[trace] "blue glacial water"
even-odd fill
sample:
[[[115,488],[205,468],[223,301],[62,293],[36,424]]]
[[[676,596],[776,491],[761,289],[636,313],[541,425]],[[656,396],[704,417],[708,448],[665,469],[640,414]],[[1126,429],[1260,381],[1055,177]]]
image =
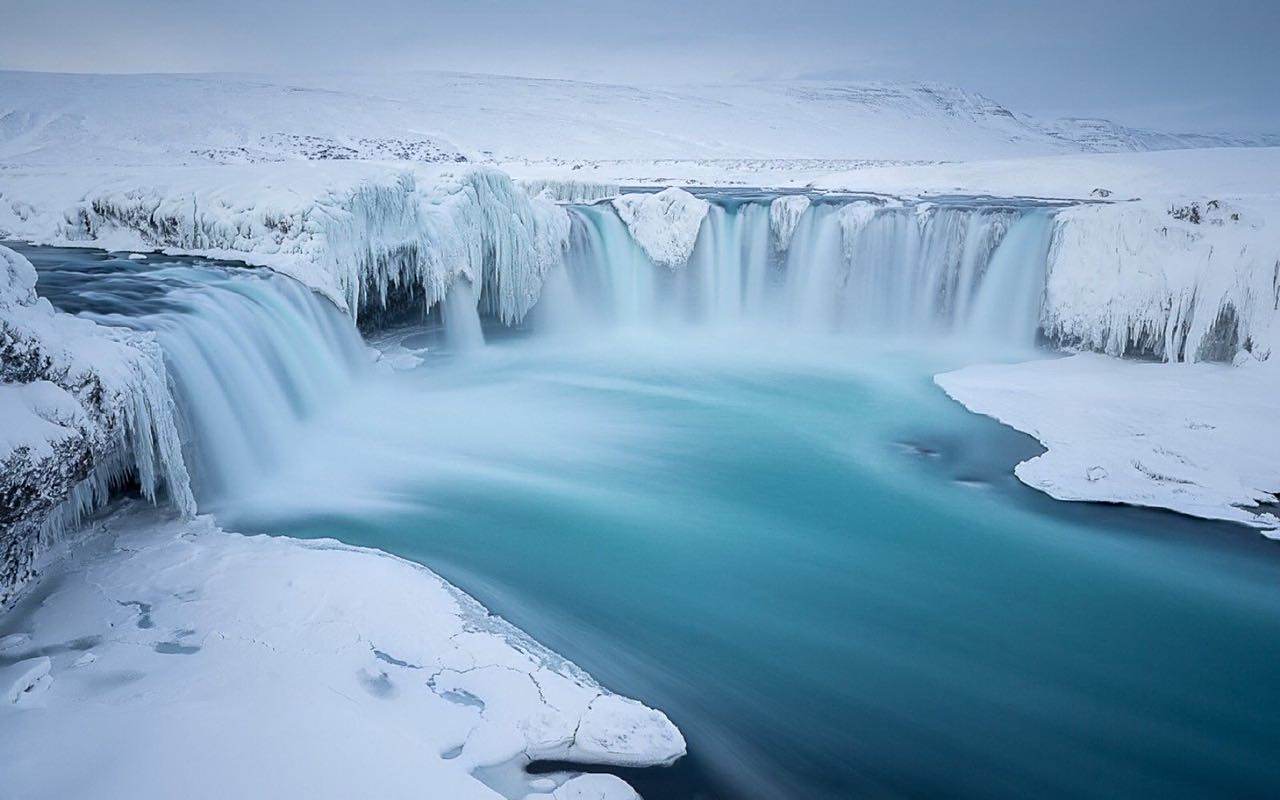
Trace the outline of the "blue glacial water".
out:
[[[551,336],[489,331],[487,345],[450,347],[436,320],[380,334],[375,343],[388,354],[415,355],[392,370],[366,364],[353,328],[321,301],[287,283],[284,302],[262,293],[283,278],[247,277],[224,265],[170,257],[141,265],[92,251],[26,249],[41,271],[41,290],[69,309],[163,329],[170,360],[295,362],[299,375],[264,388],[248,378],[177,386],[193,429],[221,406],[213,395],[239,395],[219,425],[258,424],[258,432],[219,456],[193,432],[189,447],[204,466],[200,503],[233,530],[347,540],[423,562],[617,691],[662,708],[685,732],[691,755],[674,768],[626,774],[651,800],[668,798],[1039,797],[1264,797],[1280,786],[1274,727],[1280,708],[1280,549],[1250,530],[1135,509],[1056,502],[1017,483],[1011,466],[1040,452],[1033,440],[955,405],[932,384],[932,375],[975,360],[965,335],[887,341],[845,325],[847,306],[814,275],[770,278],[766,248],[744,218],[719,220],[742,244],[716,246],[744,256],[729,294],[758,304],[724,305],[722,258],[700,242],[689,290],[623,277],[595,263],[619,231],[599,209],[579,212],[577,261],[560,280]],[[921,319],[966,320],[974,308],[999,306],[978,287],[944,315],[918,306],[918,295],[871,270],[860,291],[880,297],[884,327]],[[933,287],[997,274],[982,224],[960,217],[940,220],[959,244],[953,271],[920,269],[913,285]],[[205,330],[198,358],[178,321],[216,314],[237,334],[224,341]],[[252,326],[278,324],[284,309],[333,336],[248,335]],[[904,221],[891,218],[862,246],[878,264]],[[1006,215],[995,221],[1035,250],[1040,228]],[[683,308],[704,325],[678,325],[661,293],[686,291]],[[834,218],[812,214],[809,253],[835,246],[819,229]],[[300,377],[337,359],[342,373],[314,386]],[[1005,330],[980,318],[960,333]],[[275,336],[298,345],[268,359]],[[1007,291],[1035,295],[1011,271]],[[756,324],[779,307],[793,310],[771,325]],[[598,308],[626,324],[601,327]]]
[[[1009,467],[1037,451],[1034,442],[950,403],[929,381],[947,359],[900,352],[813,361],[702,343],[615,343],[571,354],[500,344],[483,358],[404,377],[392,400],[361,397],[316,423],[327,431],[232,521],[236,528],[342,540],[387,550],[429,565],[614,688],[666,710],[690,740],[690,763],[648,791],[651,797],[1073,796],[1261,796],[1280,779],[1270,734],[1280,703],[1280,598],[1277,550],[1254,533],[1159,514],[1093,506],[1064,510],[1014,481]]]

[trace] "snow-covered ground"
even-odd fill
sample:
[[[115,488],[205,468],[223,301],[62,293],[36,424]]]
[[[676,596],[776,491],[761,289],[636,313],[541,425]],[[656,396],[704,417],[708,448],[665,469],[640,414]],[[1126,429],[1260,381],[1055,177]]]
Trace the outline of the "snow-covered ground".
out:
[[[381,75],[64,75],[0,72],[0,161],[28,165],[68,163],[228,163],[290,159],[390,159],[584,165],[600,159],[962,159],[1081,151],[1084,147],[1011,112],[989,98],[952,87],[918,84],[794,82],[647,87],[434,72]]]
[[[223,798],[237,796],[512,798],[634,798],[634,791],[614,776],[525,776],[521,768],[532,759],[639,767],[668,764],[684,754],[685,741],[664,714],[606,691],[578,668],[542,647],[424,567],[381,553],[326,540],[308,541],[224,533],[205,516],[183,524],[123,509],[95,524],[74,553],[62,559],[39,587],[0,621],[0,758],[5,798],[74,796]]]
[[[209,164],[297,160],[389,160],[438,163],[464,160],[496,165],[519,178],[582,177],[625,183],[773,184],[885,161],[949,161],[1177,147],[1279,143],[1274,137],[1172,135],[1131,129],[1105,120],[1037,120],[979,94],[944,85],[799,81],[667,86],[637,86],[452,73],[261,75],[82,75],[0,72],[0,166]]]
[[[1087,354],[1015,364],[972,366],[934,378],[947,393],[974,412],[985,414],[1037,438],[1048,451],[1015,467],[1021,481],[1058,499],[1112,502],[1164,508],[1199,517],[1240,522],[1273,534],[1280,525],[1276,504],[1280,488],[1280,417],[1276,413],[1276,398],[1280,396],[1280,364],[1270,363],[1234,367],[1220,364],[1154,364]]]
[[[830,172],[809,182],[816,188],[826,190],[853,190],[915,195],[942,194],[980,194],[1008,197],[1030,197],[1125,201],[1137,198],[1150,201],[1178,198],[1245,197],[1274,197],[1280,193],[1280,147],[1258,148],[1218,148],[1136,153],[1095,153],[1023,158],[1014,157],[943,164],[913,165],[873,165],[858,169]]]

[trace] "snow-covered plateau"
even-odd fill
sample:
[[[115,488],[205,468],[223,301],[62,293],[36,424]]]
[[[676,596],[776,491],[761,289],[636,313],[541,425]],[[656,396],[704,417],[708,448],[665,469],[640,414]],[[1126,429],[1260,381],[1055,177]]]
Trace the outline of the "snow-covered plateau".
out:
[[[559,272],[588,211],[673,281],[723,253],[763,253],[770,268],[795,252],[837,252],[838,269],[801,288],[806,310],[869,286],[912,307],[905,321],[979,306],[1002,323],[1000,299],[979,294],[1001,242],[1025,239],[1019,253],[1040,253],[1008,282],[1035,301],[1022,336],[1077,354],[1016,364],[975,365],[935,378],[956,401],[1037,438],[1048,451],[1016,467],[1020,480],[1057,498],[1143,505],[1275,531],[1280,462],[1275,403],[1280,384],[1280,155],[1272,140],[1165,135],[1088,119],[1040,123],[982,96],[944,86],[792,82],[651,89],[431,72],[397,77],[99,76],[0,72],[0,240],[212,256],[273,269],[315,290],[366,328],[405,303],[471,302],[498,323],[521,324]],[[327,542],[236,536],[196,513],[166,361],[154,336],[62,313],[40,296],[34,268],[20,255],[0,245],[0,605],[17,604],[0,619],[0,782],[18,796],[60,796],[64,787],[92,786],[106,796],[225,796],[269,789],[321,796],[406,796],[427,785],[441,797],[632,797],[632,790],[612,775],[529,779],[519,768],[534,759],[635,766],[669,764],[685,752],[682,736],[662,713],[612,694],[424,568],[378,552]],[[733,221],[698,186],[767,188],[768,206]],[[118,511],[71,535],[126,482],[175,513]],[[925,265],[900,286],[859,259],[898,252]],[[767,316],[735,305],[769,283],[738,278],[723,293],[735,322]],[[136,743],[106,764],[95,741]],[[1191,144],[1231,147],[1132,152]]]

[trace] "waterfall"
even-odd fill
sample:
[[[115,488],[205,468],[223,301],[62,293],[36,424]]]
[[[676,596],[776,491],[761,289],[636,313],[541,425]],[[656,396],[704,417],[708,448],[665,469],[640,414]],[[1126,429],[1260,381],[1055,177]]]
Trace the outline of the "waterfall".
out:
[[[1035,342],[1054,209],[1033,204],[947,203],[890,204],[880,200],[794,202],[789,196],[786,238],[777,234],[782,215],[767,200],[715,201],[703,220],[689,263],[673,269],[653,264],[609,204],[573,207],[566,266],[571,299],[560,289],[544,298],[544,304],[571,304],[594,322],[619,327],[672,325],[737,326],[872,336],[954,336],[975,341],[1029,346]],[[543,317],[566,317],[543,308]]]
[[[456,352],[461,353],[477,350],[484,346],[484,339],[477,307],[478,301],[471,283],[464,277],[458,277],[451,285],[447,292],[441,309],[445,331],[445,337],[447,345]]]
[[[348,388],[369,361],[352,321],[331,303],[290,279],[263,271],[229,270],[198,266],[173,266],[127,277],[113,276],[83,288],[84,314],[110,324],[154,331],[160,344],[179,411],[185,461],[191,469],[193,488],[202,507],[247,489],[273,469],[279,452],[300,433],[303,421],[328,403],[334,393]]]
[[[611,204],[569,206],[564,257],[539,279],[540,299],[531,319],[537,328],[578,334],[609,329],[677,329],[690,326],[781,334],[793,331],[864,336],[936,336],[1002,345],[1030,346],[1036,338],[1054,208],[1019,203],[891,203],[876,199],[798,201],[792,194],[778,210],[768,196],[714,198],[702,216],[686,264],[656,265]],[[183,451],[201,507],[242,492],[276,468],[278,455],[301,431],[301,423],[352,383],[369,360],[352,321],[330,302],[288,278],[263,271],[187,262],[126,264],[103,273],[84,271],[61,283],[55,271],[40,280],[60,306],[106,322],[154,332],[161,347],[179,411]],[[492,307],[494,286],[455,272],[438,306],[447,346],[457,354],[484,347],[481,313],[506,319]]]

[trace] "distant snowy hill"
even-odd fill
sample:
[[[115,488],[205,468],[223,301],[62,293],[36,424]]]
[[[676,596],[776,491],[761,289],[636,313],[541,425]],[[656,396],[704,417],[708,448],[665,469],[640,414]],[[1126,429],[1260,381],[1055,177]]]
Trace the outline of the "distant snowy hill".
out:
[[[1078,145],[1084,150],[1092,152],[1133,152],[1184,149],[1231,147],[1280,147],[1280,134],[1236,135],[1231,134],[1167,133],[1128,127],[1106,119],[1088,118],[1062,118],[1039,126],[1051,135]]]
[[[1255,143],[1140,132],[1099,120],[1067,120],[1044,126],[981,95],[942,85],[815,82],[772,82],[656,88],[434,72],[381,75],[259,76],[251,75],[90,75],[0,72],[0,166],[187,164],[339,159],[511,162],[555,162],[670,159],[961,160],[1084,152]]]

